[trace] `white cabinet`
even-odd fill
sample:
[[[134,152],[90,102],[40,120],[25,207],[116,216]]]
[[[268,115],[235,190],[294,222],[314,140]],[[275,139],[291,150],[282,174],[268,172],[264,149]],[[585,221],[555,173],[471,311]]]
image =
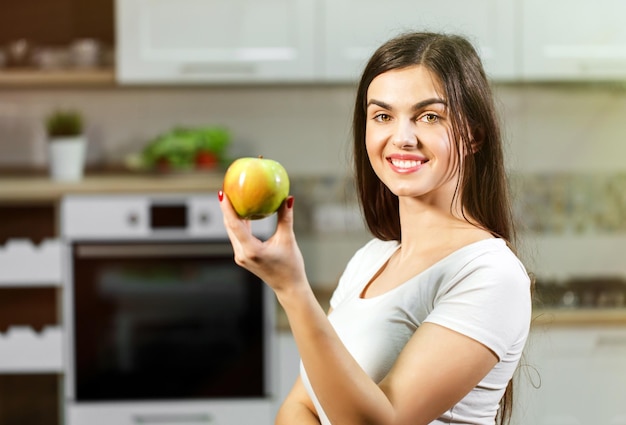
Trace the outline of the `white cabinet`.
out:
[[[12,326],[4,333],[0,333],[0,373],[63,373],[62,341],[63,333],[60,326],[46,326],[39,333],[29,326]]]
[[[591,424],[626,425],[626,356],[626,325],[611,327],[574,327],[535,329],[530,335],[526,355],[518,377],[513,425],[586,425]]]
[[[626,13],[626,3],[621,0],[599,0],[595,2],[556,0],[547,1],[537,0],[441,0],[435,4],[424,0],[391,0],[383,3],[372,0],[116,0],[117,80],[122,84],[280,83],[285,82],[355,82],[369,57],[382,42],[403,31],[416,30],[457,33],[467,36],[477,48],[490,78],[497,81],[535,80],[622,80],[626,74],[626,29],[622,18]]]
[[[308,0],[116,0],[117,78],[119,83],[161,83],[266,82],[310,80],[316,73],[314,57],[314,28],[316,21],[316,2]]]
[[[626,75],[626,28],[623,18],[626,14],[626,3],[621,0],[572,1],[564,0],[525,0],[520,2],[523,17],[522,36],[522,58],[523,77],[527,80],[623,80]]]
[[[381,43],[404,30],[427,30],[459,33],[467,36],[478,48],[490,77],[497,79],[513,79],[518,69],[515,52],[516,29],[515,0],[443,0],[435,6],[424,0],[394,0],[383,3],[367,0],[116,0],[117,78],[121,84],[140,84],[163,83],[167,84],[344,81],[356,81],[367,59]]]
[[[490,77],[496,79],[511,79],[515,77],[519,67],[516,63],[515,42],[517,34],[515,0],[477,0],[469,2],[462,0],[442,0],[435,3],[423,0],[394,0],[383,2],[372,0],[325,0],[323,20],[324,29],[325,77],[331,80],[357,80],[368,58],[380,44],[401,32],[410,31],[428,31],[454,33],[466,36],[477,48]]]
[[[61,241],[56,239],[47,239],[37,245],[26,239],[11,239],[4,245],[0,245],[0,290],[17,290],[21,288],[60,287],[63,279],[62,266],[62,252]],[[46,325],[39,331],[20,323],[14,323],[4,331],[0,328],[0,374],[27,373],[58,373],[63,371],[62,344],[63,331],[59,325]]]
[[[36,245],[27,239],[10,239],[4,246],[0,246],[0,286],[13,286],[17,287],[30,286],[61,286],[62,274],[61,260],[62,256],[62,245],[59,239],[47,239]]]

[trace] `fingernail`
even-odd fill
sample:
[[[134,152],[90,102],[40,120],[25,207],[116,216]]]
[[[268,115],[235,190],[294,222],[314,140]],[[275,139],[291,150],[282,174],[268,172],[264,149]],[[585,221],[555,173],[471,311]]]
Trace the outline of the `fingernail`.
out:
[[[218,199],[221,203],[222,202],[224,195],[223,191],[221,190],[219,190],[218,193]]]
[[[294,197],[289,197],[287,200],[287,206],[290,210],[293,206],[294,200]]]

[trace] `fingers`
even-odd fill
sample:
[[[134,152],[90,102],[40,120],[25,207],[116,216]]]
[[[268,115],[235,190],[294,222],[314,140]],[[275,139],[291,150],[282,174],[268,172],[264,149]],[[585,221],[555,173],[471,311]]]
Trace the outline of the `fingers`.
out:
[[[275,234],[263,242],[253,235],[250,220],[242,219],[237,215],[228,198],[220,191],[218,195],[220,206],[224,216],[224,224],[233,247],[235,263],[258,276],[275,291],[292,283],[306,281],[303,277],[304,273],[303,261],[295,240],[293,229],[293,209],[294,199],[292,195],[286,199],[277,211],[277,221]]]
[[[245,241],[251,237],[251,228],[249,220],[240,219],[227,196],[220,190],[218,193],[219,202],[223,215],[224,224],[233,245],[237,242]],[[240,243],[236,244],[240,246]]]
[[[224,223],[228,232],[232,232],[235,237],[242,241],[252,235],[250,233],[251,225],[250,221],[239,217],[234,209],[227,196],[220,190],[218,193],[218,198],[220,201],[220,206],[224,216]],[[277,231],[283,232],[285,231],[292,232],[293,226],[293,212],[294,196],[288,196],[278,209],[277,214]]]
[[[251,222],[238,216],[228,198],[223,192],[219,190],[220,207],[223,213],[225,227],[234,250],[235,260],[238,264],[254,272],[251,268],[256,269],[262,263],[269,261],[274,257],[283,257],[284,253],[279,252],[289,248],[294,237],[293,232],[293,207],[294,199],[291,195],[283,202],[277,212],[277,222],[275,234],[264,243],[252,234]]]

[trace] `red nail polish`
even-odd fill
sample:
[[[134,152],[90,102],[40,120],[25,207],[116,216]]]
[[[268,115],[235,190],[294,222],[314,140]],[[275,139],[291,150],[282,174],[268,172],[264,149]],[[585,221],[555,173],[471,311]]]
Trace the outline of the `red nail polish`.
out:
[[[219,190],[218,193],[218,199],[221,203],[222,202],[224,195],[223,191],[221,190]]]
[[[294,200],[294,197],[289,197],[287,200],[287,206],[290,210],[293,206]]]

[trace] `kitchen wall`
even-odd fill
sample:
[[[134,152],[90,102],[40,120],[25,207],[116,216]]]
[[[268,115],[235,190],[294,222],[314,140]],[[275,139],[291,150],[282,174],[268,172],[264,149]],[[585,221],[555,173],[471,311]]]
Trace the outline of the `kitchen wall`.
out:
[[[263,155],[281,161],[292,175],[343,174],[346,168],[346,142],[349,136],[353,87],[239,86],[235,87],[189,88],[153,88],[18,90],[0,90],[0,166],[14,164],[46,165],[47,155],[43,126],[44,116],[56,107],[72,107],[84,111],[88,128],[89,141],[88,158],[90,162],[119,163],[127,154],[140,150],[150,138],[176,125],[223,124],[233,131],[233,154]]]
[[[626,264],[623,260],[623,253],[626,246],[626,187],[623,183],[626,165],[623,159],[626,152],[626,123],[623,118],[626,111],[626,86],[622,84],[568,84],[498,87],[497,91],[505,112],[505,130],[509,140],[507,151],[508,165],[512,173],[513,198],[517,216],[522,226],[522,253],[528,265],[539,277],[564,281],[573,277],[626,276]]]
[[[81,108],[86,115],[90,142],[88,158],[90,163],[119,163],[130,153],[137,151],[153,136],[175,125],[224,124],[233,131],[233,155],[263,155],[283,162],[294,181],[294,191],[300,194],[296,202],[300,209],[298,228],[312,281],[320,285],[332,285],[352,252],[368,237],[360,223],[350,186],[350,161],[349,140],[354,87],[350,85],[288,86],[180,87],[176,88],[0,89],[0,167],[18,165],[45,167],[47,154],[43,131],[43,116],[57,106]],[[626,84],[502,84],[495,87],[498,107],[503,119],[507,165],[513,176],[516,210],[523,224],[523,251],[531,268],[542,274],[626,274],[626,267],[619,255],[626,242],[624,233],[626,188],[613,182],[624,181],[626,149]],[[605,204],[608,195],[616,207],[599,219],[586,209],[586,205]],[[579,199],[578,209],[567,209],[560,202],[546,203],[542,196],[548,199]],[[323,222],[334,213],[335,221]],[[606,220],[614,223],[607,229]]]
[[[91,162],[119,162],[126,154],[140,149],[149,138],[177,124],[189,125],[219,123],[232,128],[235,137],[234,146],[238,152],[253,154],[261,153],[284,161],[291,173],[307,175],[325,174],[342,175],[346,169],[354,87],[349,85],[307,86],[286,86],[183,87],[179,88],[15,89],[0,88],[0,165],[45,165],[47,156],[43,130],[43,116],[56,107],[74,107],[83,110],[86,116],[91,145],[89,155]],[[623,119],[626,108],[626,85],[600,84],[524,85],[496,85],[495,90],[507,141],[507,158],[510,169],[526,173],[583,171],[602,172],[620,171],[624,169],[623,157],[626,147],[623,141],[626,128]]]

